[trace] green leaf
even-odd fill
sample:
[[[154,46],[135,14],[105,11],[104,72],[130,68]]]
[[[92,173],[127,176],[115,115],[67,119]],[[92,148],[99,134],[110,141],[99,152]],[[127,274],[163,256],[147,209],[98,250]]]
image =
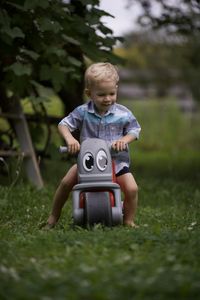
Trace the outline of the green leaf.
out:
[[[72,66],[68,67],[63,67],[59,68],[61,69],[63,73],[68,74],[70,73],[70,76],[73,72],[74,73],[78,71],[73,67]]]
[[[10,25],[10,17],[9,17],[7,12],[5,10],[1,10],[3,11],[0,11],[0,24],[4,25],[3,26],[3,27],[8,28]]]
[[[34,60],[37,60],[38,59],[40,55],[33,51],[25,49],[21,48],[23,49],[20,49],[20,51],[21,53],[26,55],[30,57]]]
[[[80,67],[82,64],[82,62],[81,62],[75,58],[71,56],[68,56],[67,58],[70,64],[75,65],[73,66]]]
[[[72,37],[68,36],[65,34],[62,35],[62,36],[65,41],[72,44],[79,46],[80,44],[80,42]]]
[[[41,96],[29,96],[29,100],[35,104],[46,102],[49,102],[49,98]]]
[[[99,0],[92,0],[94,1],[88,0],[80,0],[80,3],[81,1],[83,5],[99,5]]]
[[[43,18],[39,20],[39,25],[42,31],[54,31],[52,32],[57,33],[59,32],[61,28],[60,24],[56,21],[53,21],[48,18]]]
[[[24,4],[24,8],[27,9],[34,9],[38,7],[44,8],[45,9],[49,7],[49,1],[47,0],[26,0]]]
[[[14,72],[13,73],[17,76],[21,76],[26,75],[30,76],[32,72],[32,69],[30,64],[23,64],[19,62],[15,62],[15,63],[11,65],[8,67],[4,68],[4,71],[10,70]]]
[[[45,64],[46,65],[42,65],[40,71],[40,79],[43,80],[49,80],[51,77],[51,70],[49,66]]]
[[[47,49],[47,54],[54,54],[58,56],[59,57],[64,57],[66,55],[66,51],[63,51],[65,50],[59,48],[55,46],[53,46],[48,48]]]
[[[16,75],[14,72],[10,71],[11,72],[7,72],[6,76],[7,80],[6,88],[13,94],[17,97],[23,98],[26,95],[29,88],[29,77],[25,75],[19,76],[21,75]]]
[[[91,25],[94,25],[99,23],[99,16],[95,15],[88,14],[87,17],[87,21],[91,27]]]
[[[30,81],[31,83],[36,89],[40,97],[42,97],[48,99],[52,96],[52,91],[51,89],[46,87],[38,82],[34,81],[36,80],[32,80]]]
[[[100,23],[98,26],[98,28],[103,34],[108,35],[106,34],[111,34],[114,32],[112,30]]]
[[[3,27],[5,28],[1,31],[3,31],[12,38],[14,39],[15,38],[24,38],[25,36],[25,35],[19,27],[9,28],[8,26],[7,28]]]
[[[20,11],[25,11],[24,7],[15,3],[9,2],[11,1],[6,1],[9,7],[10,6],[11,6]]]
[[[56,91],[59,91],[64,83],[65,83],[65,74],[62,70],[59,65],[56,65],[52,67],[52,73],[51,71],[52,81],[53,85]]]
[[[72,75],[72,79],[74,79],[76,81],[80,81],[81,79],[81,75],[76,73],[73,73]]]
[[[94,13],[92,14],[95,14],[99,16],[99,17],[106,16],[110,17],[115,18],[113,15],[105,11],[98,8],[93,8],[92,12]]]

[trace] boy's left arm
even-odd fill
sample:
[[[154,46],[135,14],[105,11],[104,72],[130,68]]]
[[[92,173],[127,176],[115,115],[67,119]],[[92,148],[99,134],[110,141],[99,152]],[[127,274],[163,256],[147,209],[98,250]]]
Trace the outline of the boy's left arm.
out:
[[[127,144],[131,143],[133,141],[138,139],[140,134],[141,128],[138,122],[132,113],[132,112],[129,111],[128,118],[128,123],[127,121],[124,127],[124,129],[125,135],[120,138],[112,143],[112,148],[116,151],[121,151],[126,150]]]

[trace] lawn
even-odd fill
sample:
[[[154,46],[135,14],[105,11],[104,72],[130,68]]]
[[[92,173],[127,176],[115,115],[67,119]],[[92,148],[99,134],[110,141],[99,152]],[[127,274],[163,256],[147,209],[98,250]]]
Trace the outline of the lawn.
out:
[[[16,185],[0,186],[0,299],[15,299],[19,300],[34,299],[49,300],[53,299],[86,300],[150,299],[154,300],[167,299],[198,299],[200,292],[200,261],[199,257],[200,241],[200,188],[199,183],[200,177],[199,170],[200,166],[199,147],[200,143],[199,132],[199,115],[191,116],[181,114],[174,103],[168,102],[164,104],[165,108],[158,103],[154,101],[147,103],[125,103],[134,107],[134,112],[141,124],[143,129],[141,139],[131,146],[132,165],[139,187],[139,204],[136,221],[141,226],[137,229],[132,229],[121,227],[107,228],[97,225],[91,230],[79,228],[73,228],[71,216],[71,202],[66,203],[60,222],[54,230],[47,232],[39,229],[40,225],[47,218],[57,182],[64,173],[67,166],[57,155],[55,161],[46,161],[42,163],[43,174],[45,181],[45,189],[38,190],[28,184],[20,177]]]

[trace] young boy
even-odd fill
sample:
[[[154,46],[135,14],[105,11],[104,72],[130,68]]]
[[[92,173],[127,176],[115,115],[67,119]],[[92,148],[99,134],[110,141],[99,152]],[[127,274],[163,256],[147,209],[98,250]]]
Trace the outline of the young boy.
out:
[[[116,103],[119,77],[116,68],[109,63],[94,63],[86,70],[85,77],[85,93],[90,98],[89,102],[78,107],[73,111],[59,123],[58,128],[66,143],[70,154],[74,154],[78,152],[80,148],[79,141],[74,138],[71,133],[78,128],[80,132],[80,143],[87,138],[100,138],[112,143],[112,149],[117,151],[115,160],[116,168],[116,174],[117,182],[120,186],[124,194],[124,224],[132,227],[136,226],[134,220],[137,204],[137,195],[138,189],[134,178],[129,169],[129,155],[127,151],[123,151],[130,142],[138,139],[141,128],[137,121],[131,112],[125,107]],[[60,217],[61,211],[73,187],[77,182],[77,165],[73,165],[62,180],[55,193],[52,210],[47,222],[46,228],[50,228],[54,227]]]

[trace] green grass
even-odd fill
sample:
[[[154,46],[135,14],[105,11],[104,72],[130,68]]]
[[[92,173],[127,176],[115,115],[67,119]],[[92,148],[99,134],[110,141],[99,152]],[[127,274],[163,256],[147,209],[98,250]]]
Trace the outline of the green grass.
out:
[[[140,140],[131,146],[132,168],[139,186],[139,205],[135,221],[141,226],[137,229],[130,229],[122,226],[113,228],[105,228],[98,225],[91,230],[72,227],[71,201],[67,202],[58,225],[54,230],[47,232],[39,229],[41,224],[47,219],[57,183],[64,174],[70,162],[66,162],[60,159],[54,147],[50,148],[54,160],[47,160],[40,162],[45,183],[45,189],[38,190],[28,184],[20,174],[17,185],[0,186],[0,300],[24,300],[28,299],[39,300],[80,300],[103,300],[134,299],[139,300],[198,299],[200,292],[200,262],[199,258],[200,240],[200,157],[198,148],[200,144],[199,131],[199,113],[194,117],[181,114],[174,102],[165,102],[164,108],[156,101],[127,103],[134,112],[143,128]]]
[[[57,229],[47,232],[37,229],[41,223],[47,216],[54,190],[50,188],[39,191],[29,186],[19,185],[13,190],[1,188],[0,258],[0,278],[1,282],[0,293],[0,299],[121,299],[176,299],[194,299],[199,295],[200,265],[199,257],[200,237],[200,189],[195,182],[154,179],[139,179],[140,193],[140,203],[136,220],[141,228],[135,230],[122,227],[110,229],[97,226],[92,230],[78,228],[74,229],[71,225],[71,202],[67,203]]]

